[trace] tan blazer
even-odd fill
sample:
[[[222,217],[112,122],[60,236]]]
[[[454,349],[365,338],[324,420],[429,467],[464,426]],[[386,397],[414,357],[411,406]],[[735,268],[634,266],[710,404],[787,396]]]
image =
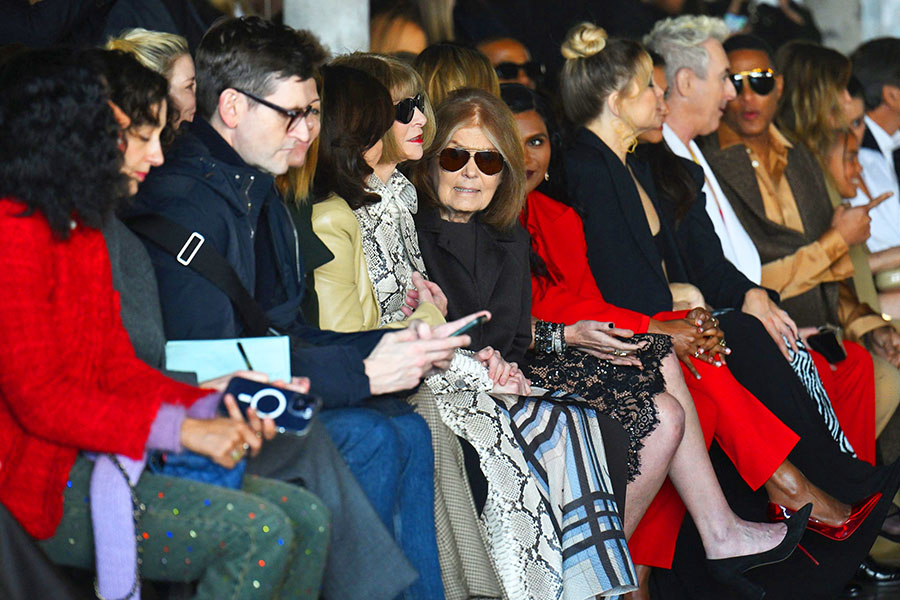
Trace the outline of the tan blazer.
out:
[[[337,195],[332,195],[324,201],[313,205],[312,218],[313,230],[335,256],[333,260],[315,269],[315,286],[319,301],[319,326],[323,329],[345,332],[351,332],[381,328],[381,311],[370,279],[362,246],[361,233],[358,221],[347,203]],[[419,319],[431,325],[437,325],[446,322],[437,307],[430,303],[422,303],[407,320],[393,322],[384,326],[392,328],[404,328],[411,319]]]

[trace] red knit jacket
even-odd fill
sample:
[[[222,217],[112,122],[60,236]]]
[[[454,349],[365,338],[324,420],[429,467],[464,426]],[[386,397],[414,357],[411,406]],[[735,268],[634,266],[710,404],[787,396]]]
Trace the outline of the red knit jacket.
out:
[[[549,273],[549,277],[532,276],[532,315],[539,319],[556,322],[563,322],[569,325],[585,319],[613,322],[618,327],[632,330],[637,333],[646,333],[651,319],[647,315],[612,305],[606,302],[596,284],[587,259],[587,247],[581,218],[573,209],[535,190],[528,195],[526,207],[520,219],[532,238],[532,247],[544,262]],[[659,312],[654,318],[661,321],[684,318],[688,311]]]
[[[78,225],[67,241],[56,240],[42,214],[21,217],[25,205],[10,199],[0,199],[0,290],[5,290],[0,305],[0,500],[29,533],[40,539],[52,536],[63,514],[63,490],[79,450],[121,454],[140,459],[153,421],[162,402],[187,405],[209,392],[172,381],[136,358],[120,318],[118,294],[113,290],[109,256],[100,231]]]

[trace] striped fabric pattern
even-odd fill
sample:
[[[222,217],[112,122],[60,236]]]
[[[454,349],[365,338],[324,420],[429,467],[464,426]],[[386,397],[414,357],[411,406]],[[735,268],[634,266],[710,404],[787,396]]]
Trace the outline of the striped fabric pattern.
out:
[[[636,578],[606,465],[606,459],[595,409],[571,402],[574,398],[556,396],[555,401],[546,396],[541,399],[510,396],[506,405],[514,434],[542,494],[562,544],[564,600],[577,600],[594,597],[601,589],[604,596],[615,596],[634,589]]]
[[[821,415],[831,435],[838,445],[841,451],[856,457],[855,452],[842,430],[833,408],[831,401],[823,385],[813,360],[809,352],[799,339],[796,344],[799,351],[795,352],[789,348],[791,359],[790,365],[807,390],[810,396],[815,400],[819,414]]]

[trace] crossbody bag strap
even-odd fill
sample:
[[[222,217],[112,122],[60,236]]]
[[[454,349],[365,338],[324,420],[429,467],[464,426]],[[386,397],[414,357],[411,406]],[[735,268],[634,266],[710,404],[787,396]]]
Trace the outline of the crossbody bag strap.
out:
[[[261,307],[249,293],[230,263],[206,241],[203,235],[198,232],[189,230],[178,223],[161,215],[143,215],[126,220],[127,226],[140,236],[152,242],[175,257],[180,264],[193,270],[205,278],[226,294],[239,314],[247,329],[247,333],[252,337],[267,335],[271,322]]]

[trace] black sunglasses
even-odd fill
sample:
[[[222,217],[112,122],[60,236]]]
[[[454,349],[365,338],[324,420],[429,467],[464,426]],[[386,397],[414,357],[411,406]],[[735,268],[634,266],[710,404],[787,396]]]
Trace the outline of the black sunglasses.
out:
[[[513,80],[517,78],[520,70],[524,71],[527,76],[534,81],[538,81],[542,79],[546,72],[546,67],[542,64],[534,61],[530,61],[525,63],[520,63],[506,62],[500,63],[494,67],[499,79],[502,80]]]
[[[406,98],[400,101],[396,105],[396,109],[395,120],[403,124],[409,124],[414,115],[414,111],[417,107],[424,115],[425,105],[424,96],[420,93],[412,97]]]
[[[456,172],[463,168],[469,161],[472,156],[474,156],[475,163],[478,169],[485,175],[495,175],[503,169],[504,164],[504,160],[501,154],[496,151],[471,151],[466,149],[449,147],[442,150],[439,155],[439,166],[444,170],[450,172]]]
[[[286,131],[290,131],[299,121],[309,117],[318,115],[317,109],[310,105],[301,110],[291,109],[287,109],[263,99],[243,90],[236,88],[232,88],[236,91],[244,95],[258,103],[263,105],[280,113],[289,119],[287,124]],[[313,116],[313,111],[317,112]]]
[[[744,71],[730,75],[731,80],[735,88],[737,95],[741,95],[744,81],[748,81],[750,88],[754,93],[764,96],[772,92],[775,85],[775,76],[774,72],[771,68],[767,69],[758,68],[748,71]]]

